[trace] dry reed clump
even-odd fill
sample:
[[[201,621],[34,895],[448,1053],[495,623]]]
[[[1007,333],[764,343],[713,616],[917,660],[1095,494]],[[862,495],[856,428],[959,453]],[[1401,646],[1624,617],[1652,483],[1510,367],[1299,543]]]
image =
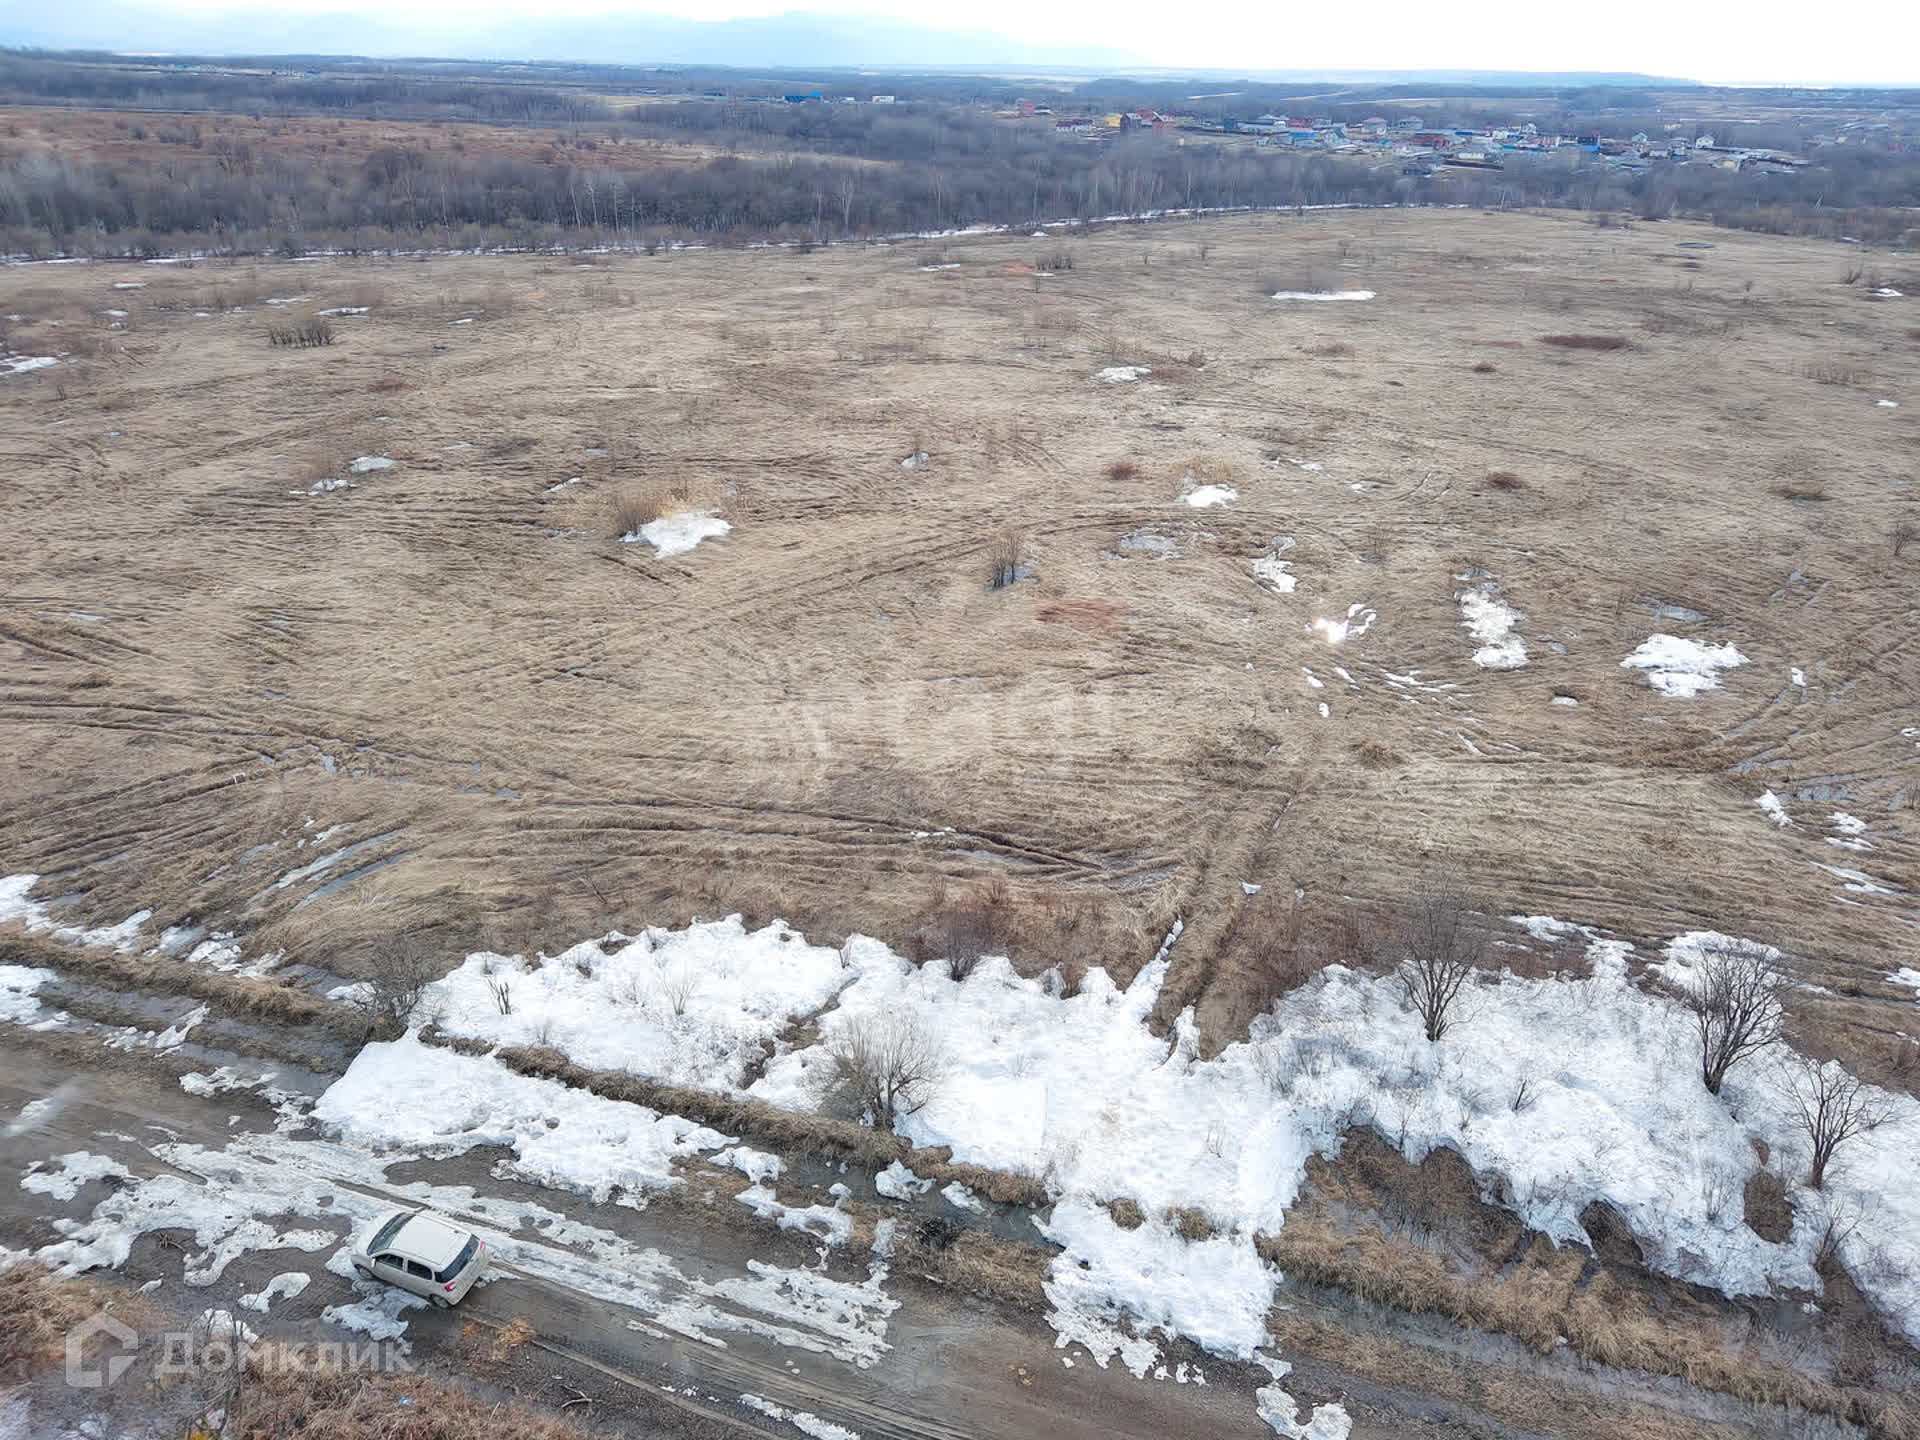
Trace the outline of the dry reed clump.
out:
[[[1018,531],[1008,530],[1000,533],[989,542],[987,554],[988,578],[988,590],[996,591],[1009,587],[1022,578],[1025,538]]]
[[[1491,361],[1482,360],[1474,364],[1471,368],[1473,373],[1482,375],[1496,373],[1498,367]]]
[[[902,1226],[895,1243],[896,1266],[940,1281],[974,1295],[987,1297],[1029,1312],[1039,1312],[1048,1306],[1043,1284],[1053,1253],[1050,1249],[1007,1240],[976,1229],[960,1227],[939,1217],[926,1217]]]
[[[1564,349],[1611,351],[1631,348],[1631,341],[1626,337],[1614,335],[1582,334],[1551,334],[1540,337],[1542,343]]]
[[[1488,473],[1486,477],[1486,484],[1491,489],[1510,492],[1526,489],[1526,482],[1518,475],[1510,471],[1496,470]]]
[[[1107,478],[1116,482],[1125,482],[1136,478],[1140,471],[1139,465],[1133,460],[1124,458],[1110,462],[1105,471]]]
[[[341,1440],[585,1440],[589,1433],[566,1420],[514,1402],[478,1398],[452,1386],[417,1375],[379,1374],[287,1364],[257,1366],[234,1392],[231,1408],[220,1433],[230,1440],[278,1440],[291,1433]]]
[[[688,508],[688,499],[674,487],[660,483],[629,482],[618,487],[610,497],[609,504],[613,529],[622,537],[636,535],[645,525]]]
[[[1302,347],[1305,353],[1320,358],[1346,358],[1354,355],[1354,349],[1351,344],[1341,341],[1337,341]]]
[[[1109,1202],[1107,1207],[1115,1224],[1120,1228],[1129,1231],[1139,1229],[1145,1222],[1146,1216],[1141,1206],[1134,1199],[1123,1197]]]
[[[37,1264],[24,1263],[0,1274],[0,1386],[22,1382],[62,1359],[67,1332],[90,1315],[103,1310],[113,1310],[123,1321],[133,1322],[141,1303],[99,1282],[87,1279],[56,1279]]]
[[[1385,769],[1392,768],[1402,763],[1403,757],[1379,740],[1369,738],[1351,744],[1349,748],[1363,767],[1370,769]]]
[[[334,328],[325,317],[308,316],[289,324],[269,326],[268,337],[270,345],[277,347],[306,348],[331,346],[336,338]]]

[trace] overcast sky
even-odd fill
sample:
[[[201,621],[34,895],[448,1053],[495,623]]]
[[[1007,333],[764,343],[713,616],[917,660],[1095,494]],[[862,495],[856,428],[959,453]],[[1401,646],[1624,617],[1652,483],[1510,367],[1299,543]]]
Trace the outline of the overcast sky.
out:
[[[149,7],[201,18],[237,10],[359,13],[456,37],[470,26],[566,15],[668,14],[690,19],[719,20],[809,10],[833,14],[874,14],[937,29],[995,31],[1022,45],[1057,50],[1082,45],[1132,52],[1156,66],[1228,69],[1424,69],[1633,71],[1723,83],[1920,84],[1920,0],[1853,0],[1834,9],[1710,0],[1619,0],[1598,6],[1555,0],[1470,6],[1379,0],[1368,6],[1267,3],[1180,3],[1176,0],[973,0],[936,8],[918,0],[826,0],[818,5],[779,0],[657,0],[625,6],[600,0],[461,0],[277,0],[255,6],[230,0],[147,0]],[[37,0],[0,0],[0,14],[41,10]]]

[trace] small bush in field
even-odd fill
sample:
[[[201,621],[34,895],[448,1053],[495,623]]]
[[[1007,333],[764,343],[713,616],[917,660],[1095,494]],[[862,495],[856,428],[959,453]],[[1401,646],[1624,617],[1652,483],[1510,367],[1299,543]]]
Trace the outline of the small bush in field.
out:
[[[1508,471],[1491,471],[1486,478],[1486,483],[1491,488],[1504,491],[1515,491],[1525,489],[1527,485],[1518,475]]]
[[[1139,475],[1139,467],[1137,463],[1127,458],[1111,462],[1106,469],[1106,474],[1109,479],[1118,482],[1129,481]]]

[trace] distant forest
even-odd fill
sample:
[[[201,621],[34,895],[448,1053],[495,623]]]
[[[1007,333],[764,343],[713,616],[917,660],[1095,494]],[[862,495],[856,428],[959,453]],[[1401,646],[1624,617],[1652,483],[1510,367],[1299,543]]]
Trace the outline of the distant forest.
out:
[[[585,91],[607,77],[521,66],[442,74],[434,66],[274,69],[181,69],[0,54],[0,104],[125,110],[113,123],[141,161],[26,147],[0,133],[0,250],[12,255],[347,252],[391,249],[743,243],[764,238],[815,242],[992,224],[1020,225],[1184,208],[1433,203],[1568,207],[1611,215],[1694,216],[1733,226],[1911,244],[1920,191],[1920,155],[1889,146],[1826,147],[1817,165],[1785,175],[1659,164],[1637,173],[1562,156],[1518,156],[1503,170],[1407,174],[1396,164],[1145,133],[1094,143],[992,118],[991,107],[999,81],[886,78],[903,102],[885,106],[762,103],[743,93],[625,105]],[[360,155],[234,139],[222,115],[365,118],[551,131],[552,143],[530,154],[490,154],[484,144],[395,145]],[[738,152],[672,165],[627,142],[652,139]],[[1646,96],[1620,93],[1608,105],[1621,134]],[[1794,147],[1805,134],[1756,129],[1739,142]],[[1528,99],[1531,110],[1593,104],[1586,92]],[[1510,115],[1516,103],[1479,95],[1469,109]],[[731,89],[759,94],[781,82],[768,78]],[[1357,120],[1376,99],[1347,105]]]

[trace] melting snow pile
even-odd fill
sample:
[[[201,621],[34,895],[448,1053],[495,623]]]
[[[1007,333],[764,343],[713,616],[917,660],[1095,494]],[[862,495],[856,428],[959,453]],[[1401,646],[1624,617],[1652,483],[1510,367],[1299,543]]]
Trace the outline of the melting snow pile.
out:
[[[1100,370],[1094,378],[1100,382],[1110,384],[1130,383],[1152,373],[1150,366],[1112,366]]]
[[[617,1192],[636,1193],[678,1184],[670,1169],[674,1159],[725,1147],[729,1138],[685,1119],[507,1070],[495,1060],[426,1046],[411,1034],[399,1041],[364,1046],[346,1073],[318,1100],[311,1115],[351,1142],[377,1149],[399,1148],[415,1156],[445,1156],[484,1144],[512,1149],[515,1158],[504,1168],[534,1182],[588,1194],[601,1203]]]
[[[1234,487],[1216,484],[1201,486],[1187,492],[1181,497],[1186,504],[1194,508],[1205,508],[1227,504],[1237,500],[1237,491]]]
[[[1674,698],[1690,698],[1718,687],[1720,670],[1746,664],[1748,659],[1730,643],[1714,646],[1666,634],[1657,634],[1650,637],[1621,662],[1623,667],[1647,671],[1649,684],[1662,694]]]
[[[1780,798],[1769,789],[1762,794],[1755,802],[1772,821],[1781,828],[1791,828],[1793,823]]]
[[[614,936],[531,961],[478,952],[428,991],[427,1000],[449,1032],[503,1044],[550,1043],[583,1065],[625,1071],[680,1084],[726,1091],[738,1089],[745,1071],[791,1022],[821,1010],[857,971],[861,957],[885,949],[870,941],[851,941],[845,951],[811,945],[779,921],[749,933],[736,916],[675,931],[650,929],[635,937]]]
[[[1506,670],[1520,668],[1528,662],[1526,642],[1515,632],[1515,626],[1524,616],[1496,598],[1496,589],[1489,584],[1458,593],[1463,623],[1479,647],[1473,658],[1475,665],[1485,669]]]
[[[657,556],[663,558],[691,551],[704,540],[726,535],[732,528],[729,522],[708,512],[686,511],[658,518],[640,527],[638,531],[621,537],[624,543],[643,541],[654,546]]]
[[[1299,301],[1365,301],[1374,298],[1375,292],[1368,290],[1343,290],[1339,291],[1308,292],[1304,291],[1276,291],[1271,298],[1276,300]]]
[[[0,374],[17,374],[48,367],[58,363],[56,356],[25,356],[10,354],[0,354]]]
[[[1866,1217],[1842,1251],[1867,1291],[1920,1336],[1920,1195],[1901,1177],[1920,1157],[1920,1103],[1894,1095],[1888,1102],[1917,1122],[1861,1139],[1824,1195],[1797,1191],[1799,1222],[1786,1244],[1768,1243],[1745,1226],[1737,1198],[1758,1163],[1749,1137],[1765,1139],[1789,1179],[1804,1175],[1803,1144],[1780,1120],[1776,1075],[1760,1060],[1735,1069],[1719,1098],[1699,1085],[1688,1057],[1694,1041],[1683,1009],[1629,982],[1624,941],[1591,941],[1592,978],[1515,979],[1474,991],[1469,1019],[1440,1045],[1429,1044],[1390,980],[1332,967],[1255,1023],[1250,1039],[1201,1062],[1190,1012],[1161,1040],[1146,1025],[1167,971],[1158,959],[1122,991],[1098,968],[1070,998],[1052,975],[1024,980],[1002,959],[986,958],[965,982],[894,957],[865,966],[821,1020],[821,1043],[774,1058],[749,1094],[793,1108],[812,1108],[831,1080],[830,1042],[849,1026],[911,1012],[944,1046],[945,1070],[928,1104],[897,1127],[917,1144],[951,1146],[955,1160],[1048,1175],[1059,1198],[1048,1233],[1065,1248],[1048,1279],[1056,1327],[1104,1358],[1119,1353],[1132,1369],[1150,1362],[1153,1342],[1120,1332],[1119,1318],[1202,1339],[1217,1352],[1248,1358],[1260,1343],[1274,1279],[1253,1249],[1253,1234],[1282,1227],[1312,1152],[1333,1150],[1346,1127],[1371,1122],[1416,1162],[1437,1145],[1456,1148],[1475,1169],[1504,1176],[1510,1205],[1525,1222],[1561,1241],[1585,1241],[1580,1212],[1600,1199],[1626,1217],[1658,1270],[1737,1295],[1777,1286],[1820,1288],[1811,1263],[1828,1205]],[[1159,1220],[1124,1232],[1095,1201],[1132,1197],[1153,1217],[1179,1205],[1207,1213],[1220,1233],[1193,1243]],[[1668,961],[1681,979],[1702,936],[1676,941]]]
[[[368,473],[392,468],[395,462],[387,456],[370,455],[359,457],[353,460],[348,467],[351,473],[358,474]]]

